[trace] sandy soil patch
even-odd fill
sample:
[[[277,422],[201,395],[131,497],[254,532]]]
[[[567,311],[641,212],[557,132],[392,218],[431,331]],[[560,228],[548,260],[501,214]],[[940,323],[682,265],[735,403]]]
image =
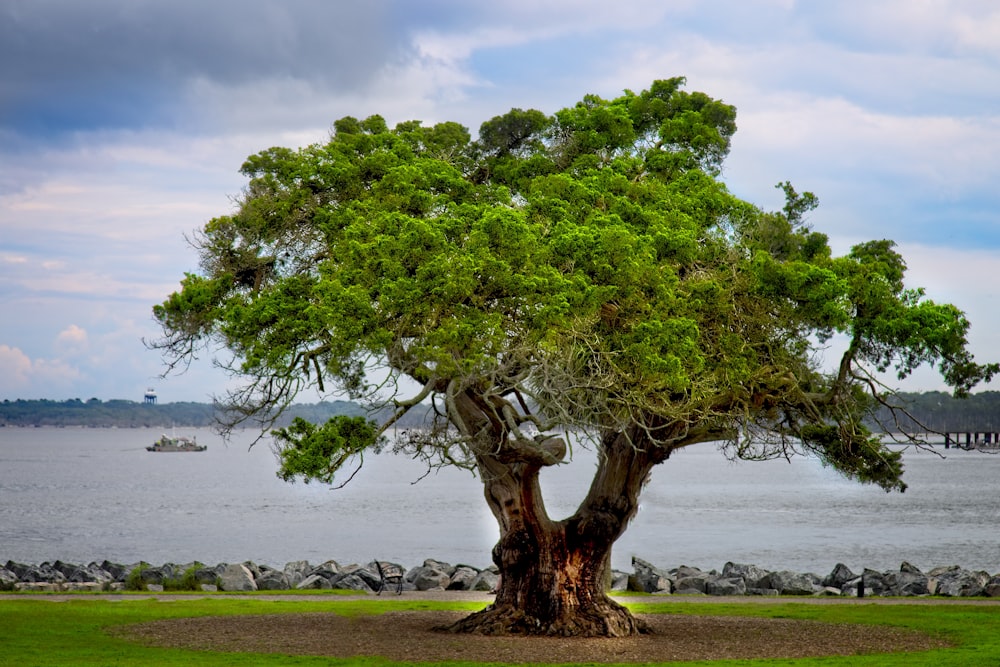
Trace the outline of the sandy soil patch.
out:
[[[115,635],[148,645],[211,651],[257,652],[340,657],[379,656],[402,661],[464,660],[514,663],[631,662],[801,657],[929,650],[947,645],[923,634],[894,628],[783,619],[655,614],[641,616],[653,629],[653,634],[621,639],[501,638],[446,634],[433,629],[463,617],[464,612],[391,612],[380,615],[348,618],[331,613],[319,613],[175,619],[116,628]]]

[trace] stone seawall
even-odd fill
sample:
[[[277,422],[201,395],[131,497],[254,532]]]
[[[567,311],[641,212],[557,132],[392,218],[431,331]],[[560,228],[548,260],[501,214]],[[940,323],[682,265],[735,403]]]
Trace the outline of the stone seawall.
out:
[[[0,568],[0,591],[110,591],[137,590],[270,591],[314,589],[336,589],[372,593],[378,591],[382,580],[376,563],[343,565],[329,560],[316,566],[306,561],[289,562],[280,569],[251,562],[206,565],[196,562],[181,565],[170,563],[157,566],[141,563],[124,565],[106,561],[81,565],[55,561],[37,565],[8,562]],[[764,595],[894,596],[1000,597],[1000,575],[968,570],[959,566],[937,567],[925,573],[905,561],[898,571],[865,570],[856,574],[840,563],[827,575],[767,570],[752,564],[726,563],[721,571],[682,566],[667,570],[633,557],[633,573],[613,571],[611,590],[681,595]],[[499,579],[495,566],[483,569],[429,559],[409,570],[398,564],[381,562],[401,573],[403,591],[458,590],[490,592],[496,588]]]

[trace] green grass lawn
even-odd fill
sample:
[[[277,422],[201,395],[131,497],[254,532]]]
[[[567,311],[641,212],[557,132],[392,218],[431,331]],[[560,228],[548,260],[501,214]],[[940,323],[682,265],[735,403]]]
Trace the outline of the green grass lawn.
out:
[[[447,603],[401,599],[387,600],[317,600],[307,597],[294,601],[273,601],[221,596],[164,600],[138,599],[112,600],[86,595],[63,602],[41,596],[27,595],[14,599],[0,600],[0,665],[21,667],[68,666],[140,666],[161,665],[193,666],[322,665],[399,665],[392,661],[239,653],[220,653],[143,647],[108,635],[104,629],[122,625],[168,618],[214,615],[295,613],[323,611],[351,615],[375,614],[391,610],[472,610],[483,607],[482,603]],[[722,661],[707,663],[662,663],[684,665],[756,665],[891,666],[1000,666],[1000,605],[884,605],[880,604],[818,605],[784,602],[745,604],[737,603],[647,602],[643,597],[628,597],[627,604],[638,613],[737,615],[816,620],[825,622],[892,625],[933,634],[952,642],[956,647],[919,653],[786,660]],[[484,663],[455,662],[436,665],[467,665]]]

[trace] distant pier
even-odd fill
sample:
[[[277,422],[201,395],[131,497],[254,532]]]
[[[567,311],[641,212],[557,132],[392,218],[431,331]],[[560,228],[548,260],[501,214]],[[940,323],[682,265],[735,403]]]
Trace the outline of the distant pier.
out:
[[[1000,448],[1000,432],[990,431],[946,431],[944,434],[944,444],[946,450],[954,447],[968,450],[979,448]]]

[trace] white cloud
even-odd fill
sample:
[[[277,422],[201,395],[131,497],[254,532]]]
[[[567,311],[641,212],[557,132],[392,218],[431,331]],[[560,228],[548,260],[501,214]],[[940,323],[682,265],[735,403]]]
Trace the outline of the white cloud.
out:
[[[636,88],[658,77],[687,74],[689,90],[701,90],[736,106],[738,130],[723,175],[737,194],[768,207],[780,205],[780,193],[774,193],[773,184],[786,179],[818,194],[823,205],[816,219],[830,218],[837,226],[822,230],[868,239],[874,235],[901,239],[926,239],[945,231],[932,206],[952,206],[967,209],[947,214],[950,225],[963,217],[982,227],[1000,228],[995,181],[1000,168],[1000,97],[1000,70],[994,64],[938,55],[853,50],[847,45],[822,42],[807,31],[786,38],[748,43],[718,40],[702,34],[679,33],[664,49],[646,41],[636,49],[623,51],[604,85],[610,88],[614,82]],[[968,243],[975,227],[967,227],[968,232],[952,241]]]
[[[89,340],[87,332],[75,324],[73,324],[68,327],[59,333],[56,339],[56,348],[63,356],[76,356],[86,352],[89,347]]]
[[[817,3],[810,7],[818,32],[841,38],[851,35],[866,40],[862,43],[866,48],[884,50],[892,49],[919,52],[933,51],[958,54],[972,53],[993,56],[1000,55],[1000,8],[991,0],[882,0],[878,2],[867,0],[854,0],[848,3]]]
[[[970,249],[960,250],[921,244],[903,243],[897,248],[908,264],[907,282],[911,287],[924,287],[928,298],[938,303],[951,303],[964,312],[970,323],[968,336],[970,349],[981,363],[1000,361],[1000,329],[996,325],[996,308],[1000,298],[1000,286],[991,278],[995,273],[998,260],[996,252],[986,249]],[[932,369],[922,367],[906,385],[914,390],[946,389],[940,378]]]
[[[163,266],[163,258],[153,250],[138,252],[127,258],[116,259],[110,249],[96,259],[67,261],[59,259],[53,260],[30,258],[17,264],[0,276],[0,291],[12,294],[20,294],[37,299],[45,297],[90,297],[98,299],[123,299],[151,303],[161,299],[175,289],[176,285],[183,276],[182,270],[176,271],[176,276],[145,272],[143,267]],[[88,240],[84,242],[89,247],[100,240]],[[107,262],[120,262],[118,267],[107,266]],[[104,264],[103,268],[96,268],[94,264]],[[187,264],[193,264],[193,258],[189,258]],[[178,254],[183,251],[179,242]]]
[[[10,386],[18,387],[26,383],[31,372],[32,364],[31,359],[19,349],[0,343],[0,382]]]
[[[990,173],[1000,169],[1000,158],[994,148],[1000,144],[1000,116],[992,118],[894,115],[872,111],[840,98],[818,98],[787,94],[770,96],[761,108],[748,110],[740,116],[742,150],[756,156],[783,153],[793,161],[814,162],[821,158],[823,171],[839,171],[847,175],[852,169],[883,170],[906,176],[915,184],[940,190],[945,194],[987,185]]]
[[[590,92],[613,97],[625,88],[641,89],[657,78],[686,75],[689,87],[737,105],[739,130],[724,175],[736,194],[765,206],[781,206],[774,182],[787,179],[821,197],[813,222],[844,248],[860,238],[890,236],[909,248],[935,225],[963,230],[966,245],[982,229],[1000,226],[995,182],[1000,171],[1000,66],[1000,10],[992,0],[848,0],[836,3],[797,3],[793,0],[721,1],[710,6],[692,1],[523,0],[480,5],[447,0],[418,12],[408,4],[372,6],[346,14],[316,1],[314,16],[276,5],[235,16],[223,43],[204,39],[212,30],[183,37],[191,52],[179,54],[168,38],[192,4],[165,11],[151,61],[163,63],[179,57],[182,69],[166,77],[131,68],[117,81],[126,88],[100,88],[97,94],[122,93],[138,75],[150,95],[135,99],[125,120],[95,116],[56,130],[57,140],[34,137],[19,126],[0,129],[0,298],[8,317],[0,325],[13,378],[63,372],[44,346],[61,332],[65,352],[86,340],[86,353],[70,358],[79,368],[77,379],[84,395],[127,395],[122,377],[134,375],[139,392],[159,369],[155,354],[143,350],[137,339],[150,334],[149,308],[175,289],[184,271],[196,270],[197,256],[182,237],[231,209],[246,180],[237,171],[246,156],[273,145],[300,146],[324,140],[335,118],[381,113],[390,124],[409,119],[462,121],[474,132],[479,123],[516,105],[553,111]],[[970,298],[975,337],[995,318],[978,292],[988,281],[932,269],[924,282],[961,306]],[[53,16],[28,26],[50,45],[66,34],[95,49],[94,63],[124,56],[78,35],[72,20]],[[44,82],[54,108],[66,108],[66,94],[79,96],[94,68],[79,64],[72,78],[25,77]],[[943,202],[973,208],[979,228],[957,215],[935,217],[925,205]],[[200,397],[212,392],[209,371],[170,381]],[[94,16],[125,36],[131,23],[106,16],[112,0]],[[943,249],[915,250],[914,273]],[[228,12],[208,9],[210,26]],[[125,53],[146,52],[145,45],[129,43]],[[350,43],[325,44],[349,32]],[[335,54],[356,51],[362,62]],[[253,39],[274,22],[263,41]]]
[[[996,273],[998,260],[997,252],[991,249],[954,249],[938,246],[903,242],[896,247],[907,263],[908,283],[915,287],[927,287],[928,297],[940,302],[952,303],[968,313],[975,329],[979,329],[980,334],[992,336],[997,344],[992,348],[1000,351],[1000,330],[987,331],[985,326],[976,327],[976,322],[984,322],[991,318],[1000,299],[1000,284],[990,278]]]
[[[223,85],[208,79],[192,81],[184,93],[186,98],[205,109],[208,123],[223,128],[239,148],[237,158],[228,162],[234,172],[247,155],[273,145],[300,146],[325,140],[334,121],[345,116],[365,117],[374,114],[382,115],[390,124],[404,120],[419,119],[430,122],[437,120],[456,120],[448,104],[469,99],[469,91],[485,88],[489,84],[473,74],[462,59],[452,59],[426,53],[388,64],[372,75],[362,89],[332,92],[310,81],[290,78],[259,79],[235,85]],[[447,116],[438,119],[444,109]]]
[[[32,359],[18,348],[0,343],[0,395],[45,397],[48,390],[53,387],[65,388],[71,386],[74,381],[80,377],[80,371],[64,361],[57,359]]]
[[[239,180],[236,171],[244,156],[232,157],[221,142],[161,133],[139,134],[125,132],[118,134],[100,134],[83,137],[73,146],[54,147],[16,163],[9,161],[0,168],[0,178],[16,170],[25,170],[18,186],[0,194],[0,223],[8,233],[24,230],[37,233],[41,222],[50,233],[80,234],[141,241],[158,237],[164,231],[177,230],[176,221],[192,217],[202,217],[226,203],[226,185],[237,193]]]
[[[961,15],[954,17],[953,28],[960,44],[974,50],[984,52],[996,57],[1000,56],[1000,9],[997,9],[995,3],[990,3],[990,12],[984,15],[977,16]]]

